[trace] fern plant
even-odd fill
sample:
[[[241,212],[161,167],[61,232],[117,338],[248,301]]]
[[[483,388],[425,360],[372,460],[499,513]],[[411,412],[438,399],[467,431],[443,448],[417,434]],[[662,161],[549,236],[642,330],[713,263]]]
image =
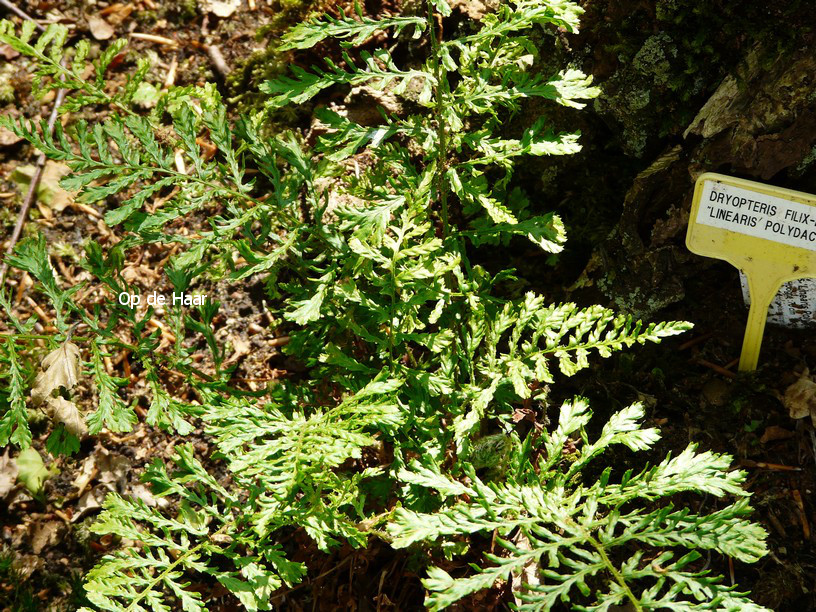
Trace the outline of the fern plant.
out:
[[[229,124],[227,110],[213,86],[170,89],[148,116],[133,110],[131,92],[149,73],[141,64],[121,91],[111,94],[104,84],[120,42],[94,62],[95,81],[84,82],[86,47],[66,48],[66,30],[53,25],[38,39],[3,22],[0,40],[34,59],[41,88],[67,87],[69,109],[106,105],[107,119],[57,128],[52,138],[42,126],[5,117],[1,124],[74,171],[62,183],[87,204],[101,204],[123,240],[107,250],[90,241],[83,265],[104,299],[88,308],[55,276],[43,238],[21,242],[9,263],[33,276],[54,313],[57,336],[31,334],[33,322],[10,319],[17,330],[5,337],[2,357],[10,384],[0,428],[1,442],[26,447],[31,441],[26,415],[28,376],[42,340],[50,351],[75,346],[77,375],[95,378],[98,407],[80,409],[89,434],[129,430],[137,420],[122,380],[103,367],[106,353],[125,350],[141,370],[151,395],[146,422],[183,436],[199,421],[218,450],[209,461],[224,463],[228,477],[216,479],[188,445],[179,445],[170,469],[157,459],[143,474],[155,494],[175,500],[166,511],[111,494],[94,532],[117,535],[133,545],[103,558],[86,579],[87,598],[101,610],[206,609],[206,599],[191,586],[195,576],[219,580],[248,610],[270,610],[273,591],[303,579],[307,568],[287,559],[285,532],[296,527],[326,553],[342,541],[361,548],[374,536],[400,547],[438,539],[446,557],[465,553],[466,542],[452,537],[499,529],[504,555],[487,557],[494,565],[456,580],[439,569],[429,570],[430,607],[441,607],[536,565],[519,597],[531,607],[548,608],[560,600],[588,610],[630,602],[638,610],[666,604],[691,610],[748,603],[742,594],[722,586],[696,564],[697,549],[717,551],[750,562],[762,554],[764,531],[742,518],[749,510],[745,500],[706,516],[655,504],[678,490],[744,497],[741,473],[727,473],[729,458],[690,450],[647,471],[583,482],[587,462],[615,442],[643,451],[657,439],[656,431],[639,429],[640,407],[613,416],[592,444],[584,431],[590,415],[583,400],[565,405],[555,432],[518,438],[516,410],[533,410],[543,422],[549,407],[546,386],[632,344],[659,341],[689,328],[682,321],[647,325],[599,306],[555,305],[531,291],[522,300],[504,297],[501,286],[514,278],[512,269],[491,274],[470,259],[476,250],[520,237],[551,253],[562,251],[566,233],[558,215],[532,205],[513,181],[513,170],[522,155],[568,155],[579,150],[579,134],[553,132],[544,117],[525,122],[520,112],[533,96],[578,109],[599,91],[575,68],[546,76],[532,70],[539,51],[532,38],[541,26],[576,32],[580,8],[570,0],[513,0],[502,3],[465,34],[447,40],[437,24],[452,12],[445,0],[427,0],[418,13],[375,19],[358,13],[306,21],[288,32],[281,49],[298,50],[339,38],[342,58],[264,84],[266,111]],[[213,282],[265,277],[270,299],[292,339],[285,350],[308,366],[302,379],[283,380],[259,394],[235,388],[212,327],[217,303],[190,312],[170,307],[163,330],[151,310],[120,303],[116,296],[148,290],[122,273],[127,256],[149,243],[172,249],[164,280],[179,292]],[[316,108],[323,132],[311,149],[295,133],[267,134],[267,117],[288,105],[305,103],[328,89],[354,86],[403,97],[409,112],[383,115],[378,125],[361,125],[336,108]],[[353,47],[377,32],[425,49],[422,63],[401,67],[387,49],[357,53]],[[54,452],[76,450],[78,437],[55,418]],[[393,451],[394,461],[372,467],[363,461],[364,450],[376,445]],[[206,372],[193,364],[193,341],[208,345],[212,362]],[[179,383],[164,385],[169,370],[198,401],[180,400]],[[523,124],[515,139],[504,128],[510,117]],[[51,386],[66,402],[71,384]],[[656,549],[649,559],[633,549],[643,544]],[[565,456],[575,434],[584,447]],[[396,494],[402,502],[389,511],[386,498]],[[691,549],[674,562],[671,548]]]
[[[627,605],[636,610],[756,610],[763,609],[707,571],[694,566],[703,551],[715,551],[749,563],[765,555],[764,529],[744,518],[751,512],[742,486],[747,474],[727,471],[732,458],[708,452],[697,453],[693,444],[678,455],[635,473],[629,469],[615,482],[612,468],[605,468],[597,480],[583,481],[588,465],[613,444],[622,444],[634,451],[649,449],[660,436],[654,428],[643,429],[638,421],[645,415],[642,405],[635,404],[611,416],[594,442],[584,431],[592,415],[585,400],[579,399],[562,405],[555,430],[515,450],[504,481],[483,483],[472,469],[465,468],[471,482],[467,486],[440,475],[411,469],[403,477],[444,497],[467,495],[468,499],[429,514],[399,507],[387,529],[397,547],[479,533],[499,533],[496,541],[505,554],[484,554],[490,565],[469,576],[455,579],[442,568],[431,568],[424,583],[431,593],[427,602],[431,610],[444,608],[465,596],[513,576],[525,577],[518,591],[519,610],[548,610],[563,602],[581,603],[580,609],[605,610]],[[677,509],[671,504],[656,506],[652,502],[689,490],[718,497],[733,495],[740,500],[710,514],[694,514],[687,508]],[[573,435],[581,447],[565,453]],[[678,558],[677,549],[689,549]]]

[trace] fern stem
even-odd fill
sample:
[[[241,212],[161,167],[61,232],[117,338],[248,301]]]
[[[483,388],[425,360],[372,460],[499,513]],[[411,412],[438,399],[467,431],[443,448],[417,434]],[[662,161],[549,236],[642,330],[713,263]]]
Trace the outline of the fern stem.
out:
[[[182,554],[162,572],[151,581],[148,584],[136,598],[132,600],[125,610],[125,612],[131,612],[139,608],[135,607],[138,603],[142,601],[146,595],[152,592],[155,587],[159,584],[181,563],[198,552],[212,537],[218,535],[234,523],[225,523],[215,532],[195,546]]]
[[[74,82],[78,81],[77,76],[60,62],[53,59],[45,53],[37,50],[36,47],[32,46],[34,56],[41,62],[49,64],[55,68],[61,74],[63,81],[67,78],[73,80]],[[137,114],[131,109],[117,101],[107,94],[103,89],[92,84],[87,81],[83,81],[84,89],[100,97],[120,110],[128,115],[137,116]]]
[[[447,76],[439,56],[441,44],[436,29],[436,17],[431,0],[426,0],[429,28],[429,35],[431,39],[431,55],[430,60],[432,64],[436,81],[434,113],[439,144],[435,182],[437,194],[440,200],[443,238],[447,238],[449,231],[449,218],[448,211],[447,190],[444,179],[447,168],[448,148],[446,127],[443,116],[444,100],[444,85],[447,81]]]
[[[608,570],[613,576],[616,581],[621,587],[637,612],[643,612],[643,607],[628,585],[625,579],[608,557],[605,549],[602,544],[595,539],[590,533],[585,532],[585,536],[587,540],[599,554],[604,564]]]
[[[390,273],[391,289],[388,327],[389,343],[389,370],[392,374],[395,370],[394,349],[395,345],[394,326],[394,321],[396,314],[396,295],[397,289],[395,269],[397,250],[395,250],[391,260]]]

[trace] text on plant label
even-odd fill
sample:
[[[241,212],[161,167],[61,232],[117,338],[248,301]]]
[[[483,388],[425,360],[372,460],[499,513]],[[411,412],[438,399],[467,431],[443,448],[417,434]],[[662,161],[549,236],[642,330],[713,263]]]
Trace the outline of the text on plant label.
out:
[[[816,252],[816,207],[782,198],[752,191],[716,181],[710,180],[705,182],[696,220],[698,224],[710,226],[811,250]]]

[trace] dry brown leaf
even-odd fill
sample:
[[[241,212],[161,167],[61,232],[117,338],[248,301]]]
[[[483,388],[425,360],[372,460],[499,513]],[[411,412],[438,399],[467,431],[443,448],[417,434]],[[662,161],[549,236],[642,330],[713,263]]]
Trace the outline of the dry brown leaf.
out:
[[[816,383],[809,376],[809,370],[806,369],[798,381],[789,386],[786,390],[783,399],[783,403],[788,410],[791,418],[796,419],[804,418],[810,416],[815,426],[816,424]]]
[[[31,396],[35,405],[39,405],[49,398],[54,390],[64,386],[68,391],[77,383],[79,374],[79,365],[80,349],[74,344],[66,340],[64,344],[44,357],[41,363],[42,371],[38,374],[31,392]]]
[[[104,19],[97,15],[86,15],[87,20],[90,32],[96,40],[106,40],[111,38],[114,34],[114,28]]]
[[[42,552],[44,548],[52,546],[59,541],[64,523],[60,521],[45,521],[47,522],[38,523],[34,526],[31,538],[31,544],[33,552],[38,555]]]
[[[132,467],[132,463],[126,456],[111,453],[106,455],[100,453],[97,458],[96,464],[99,470],[98,481],[112,491],[123,491],[127,484],[127,477]]]
[[[7,61],[17,57],[21,54],[10,46],[6,44],[0,44],[0,56],[4,57]]]
[[[77,490],[77,495],[81,495],[98,472],[96,465],[96,458],[95,454],[91,454],[86,458],[73,483],[73,485]]]
[[[152,493],[144,484],[135,484],[130,490],[131,497],[140,500],[150,507],[158,507],[162,509],[166,508],[170,505],[170,501],[163,497],[155,497]]]
[[[523,565],[520,572],[511,572],[511,587],[516,605],[524,604],[520,595],[528,590],[528,586],[534,587],[539,585],[540,581],[538,571],[538,564],[535,558],[531,558],[528,562]],[[526,535],[520,530],[511,540],[519,550],[532,551],[530,542]]]
[[[0,499],[4,499],[8,494],[16,485],[18,470],[16,462],[9,454],[9,449],[7,446],[5,453],[0,458]]]
[[[460,10],[466,14],[470,18],[476,20],[480,20],[491,10],[495,9],[494,3],[489,0],[453,0],[450,4],[451,8]]]
[[[41,198],[47,201],[49,207],[52,211],[59,212],[63,210],[73,202],[75,194],[62,188],[59,183],[62,178],[72,172],[67,164],[49,161],[44,168],[38,192]],[[41,194],[44,188],[50,193],[46,194]]]
[[[231,16],[237,9],[240,5],[240,0],[203,0],[201,3],[203,9],[216,15],[217,16],[222,18]]]
[[[225,361],[224,365],[227,366],[231,365],[250,353],[251,347],[249,341],[244,339],[237,334],[230,334],[229,339],[233,349],[232,355]]]
[[[92,512],[102,507],[103,500],[107,494],[107,489],[103,486],[99,485],[87,491],[80,499],[75,506],[73,515],[70,522],[79,522],[87,513]]]
[[[39,209],[45,218],[49,219],[53,217],[53,212],[61,212],[74,201],[76,193],[67,191],[60,186],[60,180],[72,171],[66,164],[49,161],[45,165],[37,191],[38,196],[37,203]]]
[[[118,26],[126,20],[135,9],[132,3],[124,4],[119,2],[108,7],[100,12],[104,15],[107,22],[114,26]]]
[[[760,439],[760,443],[765,443],[775,441],[789,439],[794,437],[794,433],[784,428],[774,425],[767,427]]]
[[[48,398],[48,404],[52,420],[56,423],[61,423],[65,426],[65,430],[81,439],[87,432],[87,428],[83,417],[79,409],[74,402],[65,399],[61,397]]]
[[[46,561],[44,557],[34,554],[16,554],[14,566],[19,573],[19,579],[21,583],[28,579],[33,573],[43,567]],[[24,529],[24,526],[19,526],[23,529]]]

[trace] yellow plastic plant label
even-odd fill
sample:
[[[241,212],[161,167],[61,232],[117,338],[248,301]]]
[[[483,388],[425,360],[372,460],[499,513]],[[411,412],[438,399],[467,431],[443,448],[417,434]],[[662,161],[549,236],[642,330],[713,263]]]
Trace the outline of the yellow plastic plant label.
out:
[[[697,178],[686,240],[687,247],[694,253],[727,261],[742,271],[747,276],[751,302],[739,365],[741,371],[756,370],[769,305],[784,282],[816,276],[816,196],[714,173],[706,173]]]

